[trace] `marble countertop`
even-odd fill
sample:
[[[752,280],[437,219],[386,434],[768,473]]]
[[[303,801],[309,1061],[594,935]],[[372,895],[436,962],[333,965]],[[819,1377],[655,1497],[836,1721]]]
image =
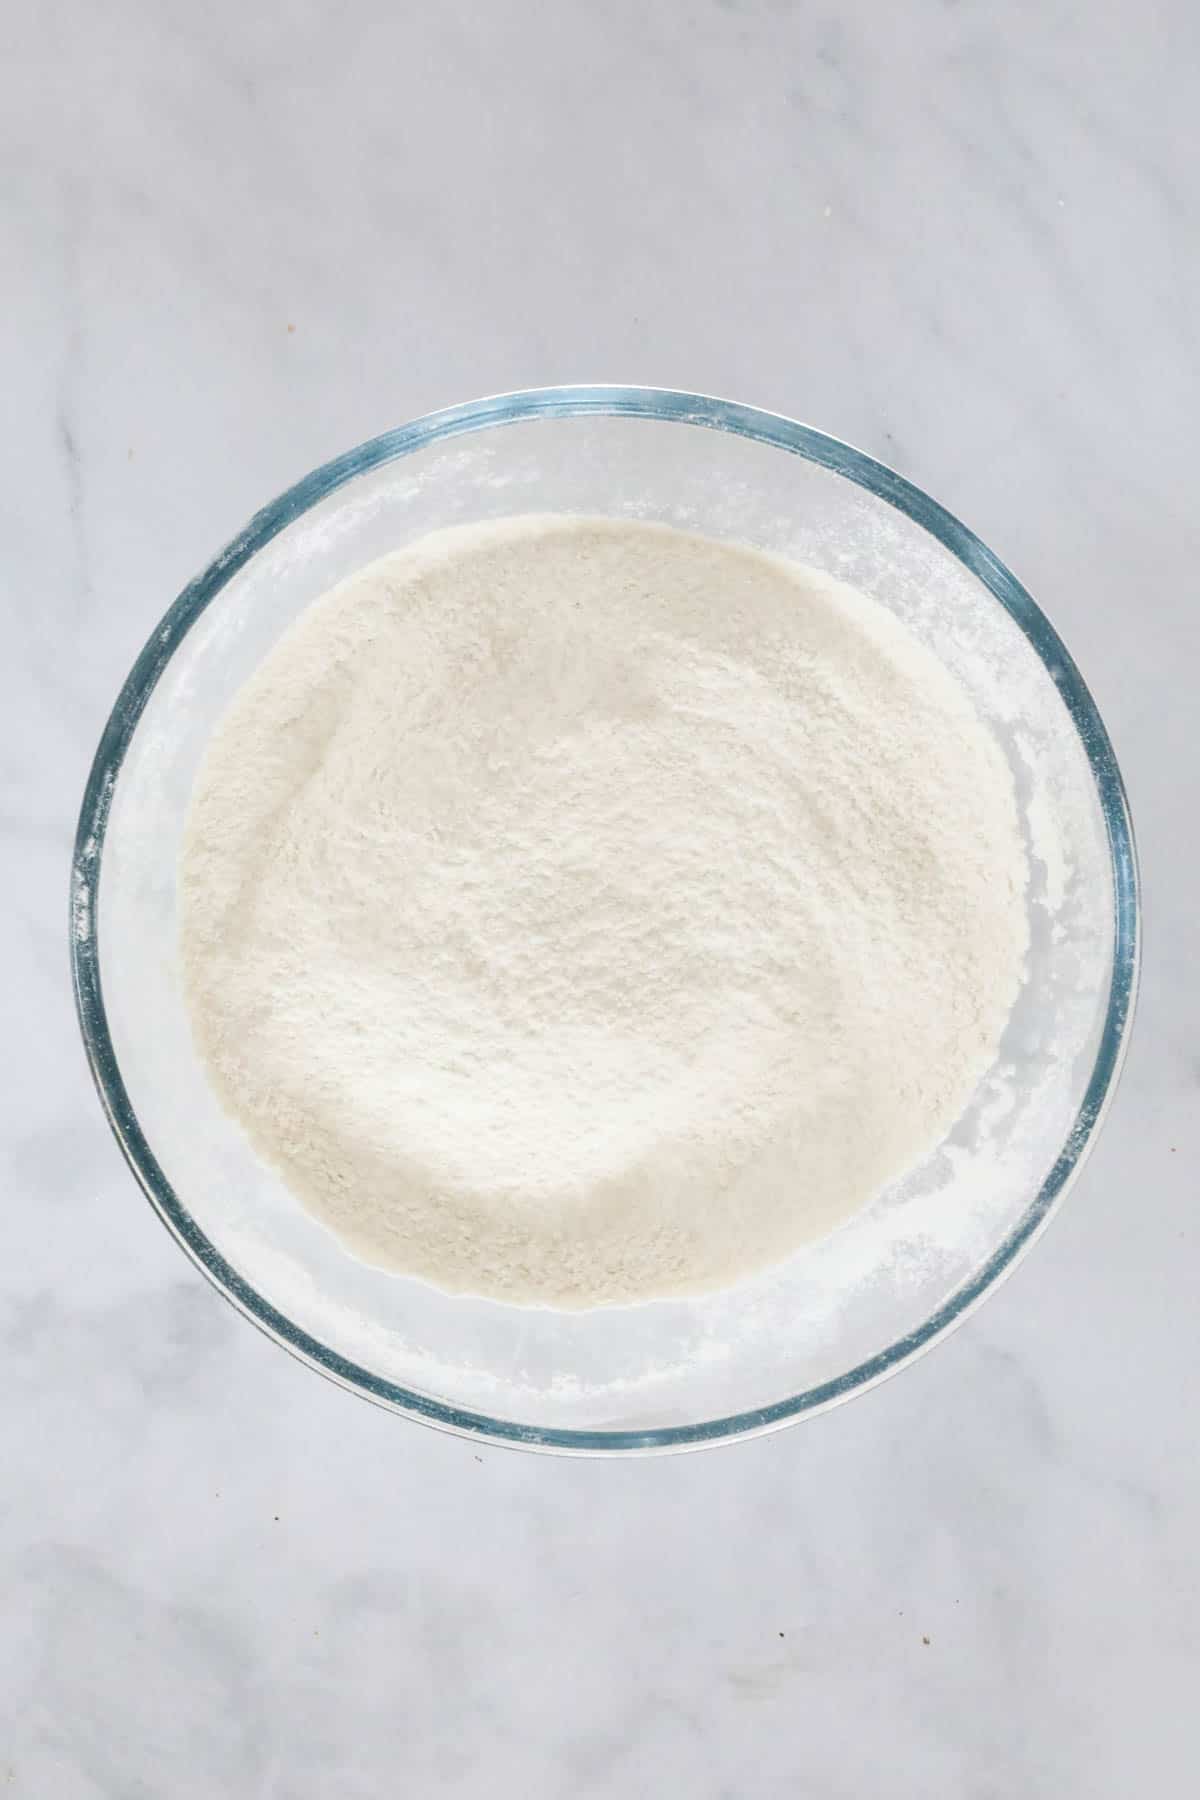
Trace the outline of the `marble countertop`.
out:
[[[1200,24],[1194,5],[938,4],[451,0],[432,6],[48,4],[8,8],[0,73],[6,259],[1,818],[6,1034],[1,1098],[3,1457],[0,1793],[40,1800],[377,1800],[384,1796],[696,1796],[698,1800],[1099,1800],[1188,1791],[1199,1752],[1200,1616],[1196,1162],[1200,1141],[1196,904],[1200,783],[1190,704],[1200,658],[1194,491],[1200,205],[1189,131]],[[330,454],[431,407],[505,388],[580,379],[645,381],[727,394],[805,418],[891,461],[979,530],[1035,592],[1072,646],[1108,721],[1130,785],[1147,889],[1147,959],[1139,1021],[1120,1097],[1084,1176],[1035,1254],[959,1333],[884,1388],[771,1439],[690,1457],[597,1465],[489,1450],[408,1425],[320,1381],[239,1320],[158,1227],[111,1143],[83,1065],[68,988],[64,930],[68,847],[87,765],[118,682],[172,596],[261,502]]]

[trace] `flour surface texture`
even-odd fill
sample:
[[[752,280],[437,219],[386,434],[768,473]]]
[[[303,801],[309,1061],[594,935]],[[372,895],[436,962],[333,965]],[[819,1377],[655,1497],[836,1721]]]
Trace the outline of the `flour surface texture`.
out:
[[[531,515],[436,534],[359,572],[304,612],[237,696],[210,744],[193,796],[180,869],[182,967],[196,1043],[223,1104],[299,1199],[363,1259],[460,1292],[575,1308],[709,1290],[777,1261],[835,1225],[942,1140],[991,1064],[1023,976],[1027,868],[1008,763],[957,682],[883,607],[828,577],[747,548],[652,524]]]

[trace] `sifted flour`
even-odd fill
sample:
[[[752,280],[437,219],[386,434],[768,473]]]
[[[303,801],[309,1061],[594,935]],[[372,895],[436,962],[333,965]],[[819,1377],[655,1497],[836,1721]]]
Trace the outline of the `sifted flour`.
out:
[[[222,1101],[301,1200],[365,1260],[500,1300],[581,1307],[719,1288],[827,1231],[941,1139],[990,1065],[1023,975],[1027,868],[1008,765],[957,683],[884,608],[828,577],[746,548],[647,523],[532,516],[438,533],[357,573],[300,617],[240,692],[213,739],[196,784],[181,865],[182,959],[195,1038]]]

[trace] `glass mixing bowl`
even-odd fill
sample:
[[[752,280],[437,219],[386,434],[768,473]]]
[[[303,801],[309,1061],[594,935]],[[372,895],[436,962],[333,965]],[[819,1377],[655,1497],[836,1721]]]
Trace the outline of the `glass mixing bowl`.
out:
[[[767,1431],[843,1400],[889,1375],[942,1337],[1016,1264],[1078,1172],[1114,1090],[1130,1024],[1138,959],[1137,871],[1128,810],[1113,752],[1091,697],[1056,632],[1015,578],[969,530],[908,482],[862,453],[805,426],[742,405],[676,392],[609,386],[530,391],[451,408],[384,435],[318,469],[265,509],[174,602],[133,667],[104,731],[84,796],[73,865],[71,944],[79,1019],[100,1097],[127,1161],[171,1233],[230,1301],[278,1342],[336,1381],[411,1418],[496,1441],[580,1454],[689,1448]],[[720,1295],[580,1313],[518,1308],[443,1292],[361,1264],[294,1201],[217,1105],[192,1045],[176,967],[176,865],[190,789],[205,742],[232,696],[297,613],[350,571],[436,527],[528,511],[579,512],[664,520],[785,553],[848,580],[896,612],[961,678],[1010,758],[1031,860],[1029,973],[993,1070],[944,1144],[833,1234]]]

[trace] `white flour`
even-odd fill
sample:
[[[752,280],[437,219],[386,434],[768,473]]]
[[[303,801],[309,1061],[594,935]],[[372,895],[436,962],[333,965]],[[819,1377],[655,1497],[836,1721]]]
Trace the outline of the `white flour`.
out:
[[[577,1307],[715,1289],[831,1228],[942,1138],[991,1063],[1023,975],[1027,870],[1008,765],[957,683],[882,607],[824,576],[747,549],[654,525],[530,516],[438,534],[357,574],[302,615],[240,693],[215,736],[196,785],[181,866],[182,962],[196,1040],[222,1100],[301,1200],[365,1260],[499,1299]]]

